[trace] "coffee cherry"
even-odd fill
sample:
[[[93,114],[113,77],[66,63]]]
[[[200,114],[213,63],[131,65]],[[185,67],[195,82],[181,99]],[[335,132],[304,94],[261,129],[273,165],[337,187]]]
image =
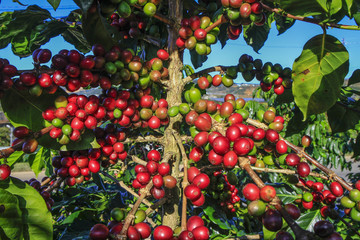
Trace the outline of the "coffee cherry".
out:
[[[249,184],[246,184],[242,191],[243,194],[246,199],[250,201],[254,201],[260,199],[260,190],[256,185],[252,183],[247,183]]]
[[[321,237],[326,237],[333,233],[334,232],[334,228],[333,224],[325,220],[322,220],[315,223],[314,228],[315,235],[316,234]]]
[[[6,180],[10,175],[11,173],[11,168],[6,164],[1,164],[0,167],[0,181]]]
[[[187,222],[187,229],[188,231],[192,231],[196,228],[202,226],[204,226],[204,222],[202,218],[198,216],[193,216],[189,218]]]
[[[103,224],[96,224],[91,228],[90,233],[89,235],[90,239],[97,240],[106,240],[108,237],[109,233],[109,229]]]
[[[269,209],[265,212],[265,213],[262,220],[264,227],[269,230],[275,232],[281,229],[282,227],[282,219],[281,215],[277,210]]]
[[[337,197],[339,197],[343,195],[343,189],[341,185],[337,182],[332,182],[330,185],[330,190],[332,193],[333,194]]]
[[[185,188],[184,193],[187,198],[192,201],[194,201],[200,198],[201,194],[201,191],[199,187],[195,185],[191,184],[192,185],[189,185]]]
[[[304,162],[300,162],[297,166],[297,172],[299,175],[299,176],[304,178],[308,176],[310,173],[310,168],[308,164],[309,163]]]
[[[154,233],[153,234],[154,240],[167,240],[172,238],[173,234],[173,232],[171,228],[167,226],[161,225],[154,229]]]

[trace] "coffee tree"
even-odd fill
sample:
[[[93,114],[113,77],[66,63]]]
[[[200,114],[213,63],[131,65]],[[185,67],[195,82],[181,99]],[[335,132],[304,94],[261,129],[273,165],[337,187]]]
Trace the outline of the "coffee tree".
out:
[[[349,54],[342,42],[330,35],[331,29],[360,30],[360,6],[357,1],[283,0],[279,1],[245,0],[200,1],[182,0],[155,1],[129,0],[75,0],[78,8],[64,18],[56,19],[46,10],[34,5],[12,12],[3,12],[0,17],[1,47],[11,44],[14,55],[23,56],[33,55],[34,69],[25,69],[11,64],[4,56],[0,60],[1,103],[7,117],[15,127],[13,134],[16,138],[11,147],[0,151],[2,160],[0,167],[0,239],[157,239],[359,239],[360,203],[360,182],[348,183],[328,167],[350,168],[344,158],[346,153],[353,152],[356,158],[359,153],[359,113],[358,92],[351,87],[360,81],[360,70],[355,70],[345,82],[349,69]],[[213,44],[220,42],[223,46],[243,34],[245,40],[257,53],[265,43],[273,22],[281,35],[291,28],[296,20],[318,25],[324,33],[311,37],[290,70],[275,62],[266,62],[236,50],[240,60],[231,66],[215,66],[195,72],[207,59]],[[236,98],[232,93],[224,94],[223,101],[215,101],[205,95],[209,89],[231,87],[237,77],[261,83],[253,96],[265,98],[263,103]],[[47,176],[40,182],[33,178],[24,182],[11,176],[11,166],[19,160],[27,160],[36,174],[45,168]],[[52,38],[60,35],[77,49],[64,49],[56,53],[41,47]],[[354,19],[354,25],[343,25],[338,22],[344,18]],[[184,64],[183,54],[189,50],[192,63]],[[55,11],[61,0],[49,1]]]

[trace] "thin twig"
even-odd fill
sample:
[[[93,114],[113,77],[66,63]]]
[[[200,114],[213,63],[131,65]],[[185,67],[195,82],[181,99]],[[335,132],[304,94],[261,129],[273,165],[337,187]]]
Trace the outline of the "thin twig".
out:
[[[289,175],[293,175],[296,174],[296,171],[288,169],[278,169],[264,168],[251,166],[252,169],[258,171],[267,172],[280,173]],[[329,177],[323,175],[315,172],[310,172],[312,173],[308,174],[314,177],[321,178],[328,181]]]
[[[184,84],[186,84],[194,80],[195,79],[200,77],[205,74],[213,72],[222,72],[226,71],[229,66],[215,66],[213,67],[207,68],[193,74],[190,74],[192,75],[186,77],[182,80]]]
[[[153,184],[153,182],[151,181],[145,186],[147,187],[143,188],[140,190],[141,194],[140,196],[135,203],[134,206],[129,213],[128,213],[126,218],[125,218],[123,227],[120,233],[121,234],[116,235],[115,238],[116,239],[127,239],[126,233],[127,233],[128,228],[132,222],[135,217],[135,214],[140,205],[148,194],[150,194],[150,189],[152,188]]]
[[[132,155],[131,158],[134,162],[140,164],[144,166],[146,166],[147,162],[143,160],[136,156]]]
[[[208,33],[209,32],[216,27],[222,24],[227,22],[229,20],[225,18],[224,14],[222,14],[221,17],[212,24],[205,29],[205,31]]]
[[[174,28],[178,27],[177,26],[176,23],[172,20],[158,13],[151,17],[153,17],[170,26]],[[135,5],[132,5],[136,8],[142,10],[143,8],[143,7]]]
[[[325,26],[327,27],[343,29],[350,30],[360,30],[360,28],[359,26],[351,25],[346,25],[329,22],[323,24],[321,19],[316,19],[307,17],[295,16],[291,14],[287,13],[284,12],[284,10],[276,8],[272,8],[262,2],[261,3],[264,9],[270,12],[273,12],[281,16],[297,20],[314,24],[321,26]]]
[[[46,179],[42,182],[41,181],[41,186],[47,185],[49,183],[58,176],[55,174],[54,173],[51,177]]]
[[[115,178],[109,174],[103,171],[100,171],[103,175],[109,178],[117,184],[122,188],[124,189],[135,197],[138,198],[140,197],[137,193],[127,186],[123,181],[119,181]],[[144,198],[143,203],[149,207],[151,207],[153,204],[145,199]],[[155,211],[157,211],[156,209]]]
[[[58,178],[55,182],[46,189],[44,190],[50,193],[53,190],[60,187],[61,183],[66,179],[63,178]]]
[[[347,183],[344,179],[338,176],[335,172],[321,164],[316,160],[310,156],[310,155],[303,151],[303,148],[297,146],[284,139],[284,138],[280,136],[280,139],[284,141],[287,145],[289,147],[296,153],[318,168],[322,171],[327,175],[329,176],[330,180],[332,179],[338,182],[346,189],[350,191],[354,188],[353,187]],[[265,124],[253,119],[252,119],[247,118],[246,122],[256,127],[261,128],[267,130],[268,128],[269,127]]]
[[[49,132],[50,130],[54,128],[54,126],[50,126],[45,128],[37,132],[33,133],[31,137],[26,139],[24,139],[19,142],[15,145],[5,149],[1,150],[0,151],[0,159],[2,158],[6,158],[10,156],[10,155],[16,151],[21,150],[22,148],[23,143],[27,141],[28,139],[33,138],[37,139],[38,138]]]

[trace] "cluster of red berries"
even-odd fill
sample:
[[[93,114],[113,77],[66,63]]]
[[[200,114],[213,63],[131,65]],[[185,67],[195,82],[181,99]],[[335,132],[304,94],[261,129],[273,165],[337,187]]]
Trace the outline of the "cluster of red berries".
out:
[[[100,171],[100,164],[99,159],[101,155],[100,151],[97,151],[97,149],[90,149],[88,152],[87,150],[81,151],[72,151],[60,152],[60,155],[53,157],[52,161],[52,165],[54,168],[54,172],[60,177],[65,179],[65,183],[69,186],[73,186],[76,184],[81,184],[84,180],[87,181],[91,179],[91,173],[96,173]]]
[[[36,190],[38,191],[45,201],[47,207],[49,211],[50,211],[53,205],[54,205],[54,201],[51,197],[50,193],[47,191],[46,190],[48,186],[44,185],[45,186],[41,186],[41,183],[37,180],[34,178],[33,178],[28,181],[23,181],[28,184]],[[46,180],[49,177],[44,177],[42,180],[42,182]]]
[[[98,152],[102,157],[102,163],[101,163],[103,167],[109,166],[110,164],[115,165],[119,160],[123,161],[127,158],[127,153],[125,150],[125,146],[122,142],[126,139],[126,133],[114,124],[108,123],[105,128],[97,127],[93,130],[96,138],[97,143],[100,145],[100,149],[92,149],[93,152]]]
[[[206,29],[208,27],[212,24],[211,19],[207,16],[202,16],[201,18],[198,16],[194,16],[182,19],[181,23],[181,27],[179,30],[179,36],[175,44],[180,48],[186,48],[190,50],[195,50],[197,54],[202,55],[207,55],[211,53],[211,45],[217,43],[217,37],[220,31],[218,27],[216,27],[208,32]]]
[[[55,101],[55,107],[50,107],[41,114],[46,121],[45,126],[51,125],[55,127],[49,131],[50,138],[58,139],[59,143],[64,145],[69,143],[70,141],[78,141],[85,129],[94,129],[106,116],[108,108],[106,104],[100,105],[100,99],[94,95],[87,97],[84,95],[77,95],[73,94],[67,97],[63,96],[57,97]]]
[[[187,199],[191,201],[193,205],[197,206],[201,206],[203,205],[205,201],[205,197],[202,191],[208,187],[210,183],[210,179],[208,175],[204,173],[201,173],[199,169],[193,166],[187,170],[188,176],[188,180],[190,184],[184,189],[184,193]]]
[[[16,138],[12,143],[12,146],[14,146],[20,142],[24,141],[24,143],[22,145],[22,151],[25,153],[34,153],[38,146],[38,142],[36,139],[32,138],[31,132],[27,127],[23,126],[19,126],[19,127],[14,128],[12,135]]]
[[[135,166],[136,178],[133,180],[132,185],[135,189],[139,189],[143,188],[152,180],[153,186],[150,191],[150,192],[155,199],[162,199],[165,195],[165,191],[163,187],[170,189],[174,188],[177,183],[177,179],[170,175],[171,168],[169,163],[165,162],[159,164],[161,159],[161,155],[159,151],[155,150],[152,150],[147,153],[147,162],[146,166],[139,164]]]
[[[12,78],[18,74],[17,68],[15,66],[11,65],[7,59],[1,58],[0,59],[0,100],[5,91],[8,90],[13,86],[14,82]]]
[[[204,153],[203,147],[208,143],[212,148],[208,155],[208,159],[211,164],[216,165],[223,164],[225,168],[234,168],[238,161],[238,156],[255,155],[257,151],[256,145],[264,144],[263,140],[266,140],[271,145],[275,145],[279,140],[279,135],[278,131],[271,129],[265,130],[242,123],[243,119],[242,115],[238,113],[232,113],[233,105],[229,102],[224,102],[220,108],[220,115],[228,118],[228,122],[232,125],[227,128],[224,135],[219,132],[215,131],[208,133],[212,127],[212,121],[210,117],[206,112],[199,115],[194,111],[192,111],[186,116],[186,120],[189,125],[194,124],[200,132],[195,135],[194,142],[196,146],[190,153],[190,159],[196,162],[201,160]],[[221,112],[226,111],[230,111],[230,115]]]
[[[128,18],[122,17],[120,17],[118,13],[113,13],[110,18],[111,20],[111,26],[112,26],[118,30],[120,34],[123,39],[133,38],[137,38],[142,34],[145,32],[146,24],[141,18],[134,14],[131,14]]]
[[[184,232],[183,230],[178,237],[178,240],[184,240],[191,239],[198,240],[202,239],[204,240],[209,239],[210,235],[209,229],[205,226],[204,227],[205,224],[202,218],[198,216],[191,216],[187,221],[187,228]]]
[[[168,102],[164,99],[160,99],[155,101],[154,97],[150,95],[151,91],[151,88],[141,89],[132,89],[135,94],[135,96],[130,93],[132,91],[121,90],[117,91],[116,89],[112,88],[105,92],[106,93],[99,96],[107,111],[107,118],[114,123],[127,128],[140,128],[138,127],[156,129],[163,125],[167,125],[169,121],[167,114]]]
[[[332,182],[329,187],[329,190],[324,189],[324,184],[320,182],[314,182],[310,180],[306,181],[306,182],[302,179],[300,179],[300,183],[309,188],[313,191],[310,192],[306,191],[302,193],[302,198],[296,200],[299,202],[301,201],[302,206],[306,209],[311,209],[314,207],[314,203],[318,203],[319,204],[324,203],[329,205],[334,203],[336,201],[337,197],[339,197],[343,195],[343,189],[341,185],[337,182]]]

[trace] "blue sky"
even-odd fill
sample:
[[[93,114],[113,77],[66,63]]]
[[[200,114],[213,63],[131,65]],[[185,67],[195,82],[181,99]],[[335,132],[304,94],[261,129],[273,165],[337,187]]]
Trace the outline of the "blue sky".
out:
[[[248,46],[241,36],[238,40],[229,40],[226,46],[221,50],[221,44],[213,45],[212,52],[208,57],[208,59],[200,69],[218,65],[236,65],[239,57],[244,53],[252,55],[255,58],[260,58],[264,62],[268,61],[281,64],[285,67],[291,67],[295,58],[299,56],[305,43],[314,36],[323,32],[320,27],[313,24],[296,21],[295,25],[283,34],[279,36],[275,25],[272,26],[268,39],[262,49],[260,49],[259,54],[255,53],[250,46]],[[345,46],[348,50],[350,55],[350,69],[348,78],[354,70],[360,67],[360,31],[355,31],[335,29],[328,29],[328,33],[338,38]],[[57,11],[53,11],[49,3],[45,0],[19,0],[24,4],[36,4],[43,8],[49,10],[54,17],[62,17],[67,15],[69,11],[78,8],[71,0],[62,0]],[[11,63],[22,69],[28,69],[32,67],[32,61],[31,57],[21,59],[12,54],[10,46],[4,49],[0,49],[0,56],[9,59]],[[54,54],[62,49],[73,49],[73,47],[62,39],[62,37],[57,37],[42,47],[49,48]],[[9,11],[16,9],[21,9],[26,8],[9,0],[3,0],[0,4],[0,12]],[[190,57],[186,52],[184,60],[186,64],[190,64]],[[355,25],[354,21],[348,20],[344,20],[340,23]],[[244,83],[240,76],[236,81],[238,83]],[[257,83],[255,80],[251,83]]]

